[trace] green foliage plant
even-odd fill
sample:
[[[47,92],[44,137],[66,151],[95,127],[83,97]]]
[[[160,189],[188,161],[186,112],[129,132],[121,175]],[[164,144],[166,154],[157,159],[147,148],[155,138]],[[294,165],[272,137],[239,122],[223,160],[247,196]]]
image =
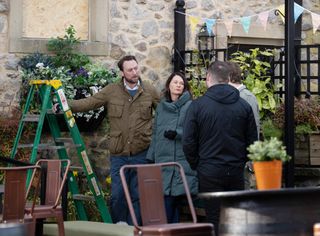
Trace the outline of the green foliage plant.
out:
[[[319,100],[315,98],[313,99],[300,99],[296,98],[294,102],[294,117],[295,133],[299,135],[309,134],[315,132],[319,132],[320,122],[320,105]],[[275,113],[272,118],[273,122],[279,129],[283,130],[284,126],[285,108],[285,104],[281,103],[276,109]]]
[[[271,82],[271,78],[269,73],[271,66],[267,60],[275,56],[275,51],[270,49],[262,50],[256,48],[254,49],[250,49],[250,53],[239,51],[233,54],[231,60],[239,64],[242,71],[243,82],[250,91],[256,96],[259,108],[260,114],[260,118],[262,119],[271,112],[274,113],[276,108],[277,102],[277,98],[275,94],[276,89],[282,85],[276,85]]]
[[[194,79],[189,80],[189,85],[192,92],[193,98],[197,98],[201,96],[205,93],[207,89],[206,84],[204,80],[200,80],[196,78],[192,78]]]
[[[193,96],[193,98],[197,98],[203,95],[207,90],[205,80],[207,69],[209,64],[209,60],[205,58],[205,57],[201,52],[197,50],[193,50],[192,55],[193,55],[192,60],[190,63],[190,66],[186,67],[186,74],[189,79],[190,77],[189,83]]]
[[[52,57],[48,55],[37,52],[36,53],[30,54],[27,55],[22,58],[21,59],[18,64],[19,64],[20,67],[24,69],[25,72],[29,72],[30,73],[34,71],[39,63],[43,63],[43,67],[52,67],[53,65]]]
[[[247,148],[248,152],[249,152],[248,157],[250,160],[255,161],[267,161],[280,160],[284,162],[288,161],[292,158],[287,154],[285,147],[286,146],[283,146],[282,142],[275,137],[272,137],[272,138],[264,140],[265,141],[256,141]]]
[[[283,132],[281,128],[277,127],[273,121],[270,117],[268,117],[262,121],[261,127],[262,133],[264,139],[270,139],[271,137],[275,137],[279,139],[281,139],[283,134]]]
[[[64,37],[60,37],[52,38],[47,42],[47,47],[49,51],[54,53],[53,61],[56,67],[64,66],[74,71],[87,64],[90,63],[90,59],[87,55],[80,53],[76,51],[80,43],[80,39],[76,37],[76,31],[73,25],[70,25],[65,31]]]

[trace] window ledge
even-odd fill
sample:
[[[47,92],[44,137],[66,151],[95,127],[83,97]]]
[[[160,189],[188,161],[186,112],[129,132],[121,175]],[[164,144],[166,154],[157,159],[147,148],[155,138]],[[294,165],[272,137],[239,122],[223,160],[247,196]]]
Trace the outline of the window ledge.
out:
[[[9,48],[10,52],[15,53],[34,53],[32,52],[48,53],[47,47],[46,45],[48,41],[49,40],[43,39],[11,39]],[[89,42],[85,41],[87,42],[81,42],[79,47],[79,51],[87,55],[104,56],[108,55],[107,54],[107,43],[103,42]]]

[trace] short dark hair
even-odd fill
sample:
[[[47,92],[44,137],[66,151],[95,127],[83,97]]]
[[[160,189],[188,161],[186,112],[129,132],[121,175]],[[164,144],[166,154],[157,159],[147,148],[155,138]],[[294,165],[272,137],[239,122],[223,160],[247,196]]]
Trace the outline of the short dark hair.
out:
[[[184,84],[184,88],[183,92],[188,91],[190,92],[190,86],[187,79],[186,78],[184,74],[185,73],[179,72],[173,72],[168,78],[166,82],[164,92],[163,91],[164,96],[168,101],[172,101],[169,88],[170,82],[172,81],[173,77],[177,75],[178,76],[180,76],[183,80]]]
[[[211,63],[210,64],[208,68],[208,72],[212,77],[213,80],[219,83],[228,83],[229,81],[229,77],[231,70],[231,69],[227,62],[217,60]]]
[[[123,65],[125,61],[131,61],[133,60],[137,62],[138,63],[135,56],[131,55],[127,55],[123,57],[119,60],[118,65],[118,69],[119,67],[120,71],[123,71]]]
[[[242,83],[242,79],[241,74],[242,72],[240,67],[238,63],[232,61],[228,61],[228,63],[231,69],[230,76],[229,74],[230,78],[230,82],[240,84]]]

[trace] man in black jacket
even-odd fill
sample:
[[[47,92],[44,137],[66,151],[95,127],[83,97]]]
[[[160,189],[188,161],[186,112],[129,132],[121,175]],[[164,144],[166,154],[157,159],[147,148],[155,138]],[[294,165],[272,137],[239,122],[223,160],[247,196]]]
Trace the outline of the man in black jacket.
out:
[[[230,85],[228,85],[230,72],[230,68],[226,62],[217,61],[210,64],[207,72],[206,83],[208,90],[203,96],[193,101],[188,110],[184,126],[183,143],[183,149],[190,166],[198,172],[199,182],[199,192],[211,192],[240,190],[244,190],[244,167],[247,160],[247,147],[257,139],[257,131],[253,112],[249,104],[241,98],[237,89]],[[218,200],[205,200],[205,208],[207,216],[207,220],[215,225],[216,236],[218,236],[218,229],[220,208],[220,204]]]

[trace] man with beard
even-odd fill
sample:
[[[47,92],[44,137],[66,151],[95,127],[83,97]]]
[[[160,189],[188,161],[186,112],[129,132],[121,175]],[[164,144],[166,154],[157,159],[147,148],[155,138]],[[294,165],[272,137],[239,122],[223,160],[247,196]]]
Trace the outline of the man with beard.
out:
[[[107,111],[110,127],[110,135],[109,146],[111,165],[110,170],[112,183],[111,184],[111,214],[114,223],[125,222],[132,225],[132,220],[127,206],[119,173],[122,166],[128,164],[142,164],[147,163],[146,156],[149,145],[151,141],[152,129],[152,112],[159,101],[159,95],[155,88],[146,81],[142,81],[140,77],[139,67],[136,58],[131,55],[123,57],[118,63],[122,80],[118,83],[108,85],[100,91],[92,96],[84,99],[76,100],[71,101],[69,104],[73,112],[82,112],[97,109],[103,105]],[[137,185],[137,179],[135,173],[127,171],[126,176],[128,184],[137,218],[140,219],[139,203]]]

